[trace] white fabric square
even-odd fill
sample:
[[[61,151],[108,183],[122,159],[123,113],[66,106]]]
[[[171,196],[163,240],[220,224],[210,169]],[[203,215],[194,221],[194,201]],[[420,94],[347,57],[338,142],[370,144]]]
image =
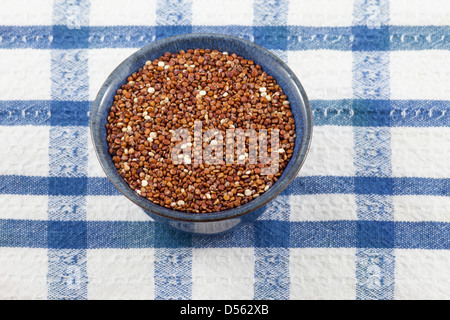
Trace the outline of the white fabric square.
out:
[[[355,299],[356,285],[355,273],[356,269],[355,256],[356,250],[343,248],[308,248],[304,249],[290,249],[290,274],[291,280],[290,295],[290,299],[294,300],[309,299]]]
[[[450,8],[448,0],[427,0],[425,5],[424,0],[389,0],[390,12],[390,25],[412,26],[425,25],[447,26],[450,21]]]
[[[289,201],[291,210],[290,221],[321,221],[344,220],[357,220],[357,212],[355,195],[349,194],[315,194],[313,195],[293,195],[289,197]]]
[[[153,0],[150,1],[146,0],[97,0],[91,1],[90,10],[90,25],[95,26],[107,26],[126,25],[130,26],[137,25],[156,25],[156,9],[157,1]]]
[[[89,94],[90,100],[94,100],[98,92],[106,79],[115,68],[124,60],[136,51],[136,49],[130,48],[124,49],[99,49],[89,50]]]
[[[26,25],[52,25],[53,0],[0,0],[0,24],[5,25],[23,26]]]
[[[299,176],[316,176],[320,175],[325,176],[329,175],[336,176],[354,176],[354,150],[353,131],[352,127],[346,126],[317,126],[314,129],[311,147],[305,162],[299,173]]]
[[[450,96],[450,51],[432,50],[426,50],[422,51],[401,51],[391,52],[390,72],[391,94],[391,98],[394,99],[444,100],[448,100]]]
[[[354,0],[304,0],[300,1],[289,1],[288,25],[309,26],[352,26],[353,10],[353,4]]]
[[[88,166],[87,175],[90,177],[106,177],[106,175],[103,170],[97,157],[93,144],[91,137],[89,136],[87,140],[88,154]]]
[[[87,250],[87,272],[89,277],[88,288],[88,298],[92,300],[103,299],[118,299],[123,300],[132,299],[136,300],[141,299],[154,299],[154,249],[150,248],[144,249],[126,249],[128,250],[115,249]]]
[[[324,50],[307,50],[303,51],[288,51],[288,64],[299,79],[304,87],[310,99],[349,99],[353,97],[352,82],[352,69],[353,57],[351,52]]]
[[[208,26],[223,25],[253,25],[253,1],[229,0],[225,1],[221,0],[195,0],[192,4],[193,25],[204,25]]]
[[[51,56],[49,50],[17,49],[19,50],[0,50],[0,75],[0,100],[47,100],[51,98]]]
[[[98,221],[147,221],[152,220],[140,207],[136,205],[124,196],[87,196],[87,220]]]
[[[22,195],[11,195],[0,195],[0,202],[1,206],[0,215],[0,219],[34,220],[47,220],[48,216],[48,196]]]
[[[450,222],[450,197],[428,196],[407,195],[405,196],[397,196],[393,197],[394,209],[394,218],[398,221],[405,221],[420,222],[425,221]]]
[[[450,251],[446,250],[396,250],[395,254],[396,258],[395,269],[395,295],[397,300],[448,300],[450,296],[450,279],[449,275],[450,255]]]
[[[0,247],[0,300],[43,300],[47,298],[47,276],[48,264],[47,249],[23,248],[14,248]]]
[[[203,299],[209,300],[228,299],[240,300],[245,299],[253,299],[254,291],[253,287],[254,279],[254,248],[203,248],[201,249],[193,249],[192,268],[192,300]]]
[[[8,127],[0,126],[0,135],[3,139],[2,146],[2,151],[0,154],[0,175],[7,175],[40,176],[48,176],[49,172],[49,131],[47,127],[33,126],[10,126]]]
[[[395,177],[416,177],[439,178],[446,178],[450,177],[450,128],[445,127],[439,128],[427,127],[429,128],[405,128],[391,128],[391,135],[392,161],[392,175]]]

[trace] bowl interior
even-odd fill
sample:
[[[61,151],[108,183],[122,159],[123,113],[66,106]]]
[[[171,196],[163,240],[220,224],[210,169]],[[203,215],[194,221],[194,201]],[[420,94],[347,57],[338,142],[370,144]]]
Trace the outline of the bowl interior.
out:
[[[251,42],[230,36],[214,34],[188,34],[168,38],[155,42],[141,49],[122,62],[110,75],[101,88],[94,103],[91,115],[91,133],[95,150],[99,160],[107,176],[116,187],[129,199],[146,210],[165,218],[186,221],[215,221],[227,219],[243,215],[259,208],[281,193],[295,177],[304,161],[310,144],[312,129],[312,114],[306,94],[298,79],[285,63],[267,50]],[[117,89],[127,82],[127,77],[141,68],[146,61],[158,58],[167,52],[177,52],[193,48],[215,49],[236,54],[245,58],[253,60],[258,64],[270,75],[274,77],[289,99],[296,124],[296,138],[294,152],[290,161],[277,182],[267,191],[257,198],[245,204],[235,208],[214,213],[196,214],[182,212],[169,209],[158,205],[136,194],[118,173],[108,152],[106,124],[108,115]]]

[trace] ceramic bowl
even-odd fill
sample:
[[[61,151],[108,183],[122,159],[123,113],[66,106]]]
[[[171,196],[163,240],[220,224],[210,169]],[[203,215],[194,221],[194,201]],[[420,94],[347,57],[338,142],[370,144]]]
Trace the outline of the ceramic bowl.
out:
[[[123,195],[140,207],[154,220],[168,224],[177,229],[193,233],[206,234],[214,234],[230,230],[246,223],[250,223],[263,213],[267,204],[283,191],[296,176],[305,160],[311,142],[312,132],[312,113],[307,96],[300,82],[292,71],[281,59],[262,47],[246,40],[230,36],[218,34],[185,34],[171,37],[157,41],[137,51],[122,62],[108,77],[99,91],[92,108],[90,126],[93,143],[99,161],[108,178]],[[284,91],[290,102],[296,125],[296,136],[294,152],[291,159],[278,180],[270,189],[257,198],[241,206],[221,212],[196,214],[177,211],[160,206],[136,194],[119,174],[114,165],[108,150],[106,125],[109,112],[117,89],[127,82],[127,77],[141,68],[146,61],[158,58],[167,52],[177,52],[193,48],[215,49],[232,53],[254,61],[262,67],[269,75],[273,76]]]

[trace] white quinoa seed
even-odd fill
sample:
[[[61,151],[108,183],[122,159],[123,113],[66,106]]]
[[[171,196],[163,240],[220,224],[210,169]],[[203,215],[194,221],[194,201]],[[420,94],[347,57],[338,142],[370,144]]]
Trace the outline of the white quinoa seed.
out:
[[[158,64],[159,67],[164,67],[165,65],[166,64],[162,61],[159,61]]]
[[[148,90],[148,92],[152,94],[153,92],[154,94],[155,90],[153,87],[149,87]]]
[[[261,92],[266,92],[266,88],[264,87],[260,87],[259,90]]]
[[[281,147],[278,151],[278,153],[285,153],[285,150],[282,148]]]
[[[151,132],[149,136],[150,138],[155,139],[157,137],[157,133],[155,132]]]
[[[146,180],[142,180],[141,185],[143,186],[141,187],[146,187],[148,185],[148,181]]]
[[[246,189],[244,193],[246,197],[247,196],[251,196],[252,195],[252,191],[250,189]]]
[[[199,94],[203,96],[207,94],[205,90],[201,90],[200,92],[199,90]]]
[[[185,204],[186,203],[182,200],[180,200],[177,202],[178,206],[184,206]]]

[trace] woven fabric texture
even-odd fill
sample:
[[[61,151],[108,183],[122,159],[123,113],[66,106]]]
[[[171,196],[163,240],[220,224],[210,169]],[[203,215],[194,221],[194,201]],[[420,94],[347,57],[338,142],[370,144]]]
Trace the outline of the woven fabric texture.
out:
[[[448,0],[56,0],[0,0],[0,228],[0,299],[450,299],[450,83],[450,5]],[[94,154],[88,127],[90,108],[97,92],[108,75],[121,61],[141,47],[172,35],[198,32],[224,33],[247,39],[265,47],[287,62],[303,84],[310,99],[314,117],[314,133],[310,153],[299,175],[254,224],[220,236],[198,236],[177,232],[152,220],[116,190],[105,176]]]

